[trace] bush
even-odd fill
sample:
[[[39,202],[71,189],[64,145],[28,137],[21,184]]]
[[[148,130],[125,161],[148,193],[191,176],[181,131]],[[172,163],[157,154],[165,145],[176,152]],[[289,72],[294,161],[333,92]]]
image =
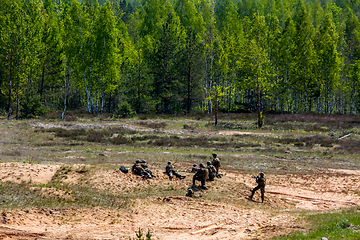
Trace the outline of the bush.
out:
[[[41,102],[40,96],[37,94],[33,94],[31,90],[29,93],[25,94],[24,98],[20,101],[20,105],[21,115],[22,118],[32,118],[36,116],[40,116],[45,114],[46,113],[46,109],[42,103]]]
[[[130,104],[128,102],[124,102],[120,105],[118,105],[118,108],[114,115],[116,117],[124,118],[125,117],[129,117],[133,116],[136,112],[132,109]]]

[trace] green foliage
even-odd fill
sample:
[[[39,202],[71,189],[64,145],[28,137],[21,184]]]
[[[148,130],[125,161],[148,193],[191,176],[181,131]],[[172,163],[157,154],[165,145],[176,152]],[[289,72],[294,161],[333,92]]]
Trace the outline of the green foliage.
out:
[[[39,95],[41,104],[50,108],[71,110],[85,107],[90,115],[115,111],[119,103],[128,102],[136,113],[189,113],[195,109],[210,113],[221,111],[228,112],[244,111],[305,112],[353,114],[359,112],[359,98],[360,25],[359,21],[360,9],[357,1],[329,1],[279,0],[240,1],[226,0],[209,1],[203,0],[196,1],[182,0],[168,1],[162,0],[128,1],[124,0],[110,1],[59,1],[45,0],[41,2],[21,0],[0,0],[0,107],[8,112],[8,118],[16,112],[17,116],[37,115],[31,106],[40,101],[27,99],[28,106],[20,106],[30,90],[35,98]]]
[[[135,113],[135,112],[131,107],[131,106],[128,102],[124,102],[120,105],[119,105],[117,110],[114,115],[115,117],[119,117],[123,118],[126,117],[130,117],[134,115]]]
[[[151,236],[152,236],[150,232],[150,230],[148,230],[147,234],[144,236],[147,238],[143,238],[143,232],[142,234],[140,227],[139,230],[136,234],[136,238],[132,238],[132,239],[130,237],[130,240],[147,240],[151,240]]]
[[[41,101],[40,96],[41,95],[33,94],[30,92],[26,94],[25,94],[24,98],[20,100],[21,112],[21,117],[24,118],[33,118],[36,116],[40,116],[46,114],[47,110],[46,108]]]
[[[307,232],[302,231],[298,231],[287,236],[272,238],[280,240],[283,239],[293,240],[300,239],[320,239],[323,237],[330,239],[338,240],[343,239],[359,239],[360,235],[359,228],[360,230],[360,217],[357,209],[352,209],[348,210],[345,210],[340,213],[331,213],[311,215],[305,218],[311,223],[311,231]]]

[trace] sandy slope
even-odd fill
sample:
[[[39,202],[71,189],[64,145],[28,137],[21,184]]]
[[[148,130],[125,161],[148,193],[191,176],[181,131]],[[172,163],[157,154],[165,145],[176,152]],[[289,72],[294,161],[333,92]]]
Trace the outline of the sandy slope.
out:
[[[355,206],[360,204],[360,196],[357,194],[360,188],[360,171],[331,170],[313,175],[267,175],[268,182],[265,207],[257,202],[246,202],[245,198],[249,193],[249,189],[255,186],[252,175],[235,172],[224,172],[224,177],[208,184],[209,189],[202,194],[210,194],[214,190],[221,192],[221,188],[230,188],[234,186],[233,197],[245,201],[245,205],[237,205],[230,202],[223,202],[211,201],[203,198],[193,199],[182,196],[150,197],[143,199],[134,199],[134,204],[126,210],[115,210],[96,208],[76,210],[72,209],[46,209],[12,210],[0,216],[0,239],[128,239],[135,236],[135,232],[140,228],[144,231],[150,230],[153,239],[260,239],[304,228],[290,212],[295,209],[317,210],[332,209]],[[160,170],[154,171],[157,177],[151,180],[143,180],[139,177],[131,174],[124,174],[119,171],[109,170],[102,170],[93,175],[91,181],[100,189],[106,188],[114,192],[130,190],[136,188],[140,189],[159,184],[170,184],[169,179]],[[8,181],[21,182],[45,183],[49,181],[61,165],[53,165],[14,163],[2,163],[0,170],[0,178],[2,182]],[[174,187],[185,191],[191,183],[191,174],[184,181],[176,180],[170,182]],[[72,172],[66,180],[70,183],[76,183],[80,176],[76,172]],[[260,198],[256,193],[255,200]],[[276,213],[271,209],[277,209]]]

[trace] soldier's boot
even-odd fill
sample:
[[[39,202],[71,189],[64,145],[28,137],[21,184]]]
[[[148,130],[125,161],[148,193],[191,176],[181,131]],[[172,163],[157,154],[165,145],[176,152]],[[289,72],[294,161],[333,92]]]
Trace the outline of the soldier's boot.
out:
[[[209,189],[204,185],[200,187],[203,189],[206,190]]]
[[[263,204],[264,200],[264,197],[263,196],[261,198]]]

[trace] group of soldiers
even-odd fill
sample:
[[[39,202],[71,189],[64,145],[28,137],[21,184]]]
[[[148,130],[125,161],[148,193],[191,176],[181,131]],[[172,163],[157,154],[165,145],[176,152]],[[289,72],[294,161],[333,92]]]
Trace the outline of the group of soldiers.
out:
[[[186,196],[193,197],[201,197],[201,194],[195,195],[193,188],[196,187],[196,181],[201,181],[201,189],[207,189],[206,185],[206,181],[214,181],[215,177],[221,178],[222,174],[219,174],[219,169],[221,165],[220,161],[216,153],[212,153],[213,160],[207,162],[207,166],[200,162],[198,169],[197,164],[194,164],[191,172],[195,173],[193,177],[192,187],[188,189]],[[145,160],[140,161],[138,158],[132,167],[132,172],[146,179],[156,177],[149,168]],[[254,176],[258,185],[253,189],[249,198],[251,201],[254,195],[257,190],[260,190],[261,194],[261,199],[264,203],[264,197],[266,180],[262,171],[258,176]],[[165,169],[168,176],[171,181],[174,176],[180,179],[187,177],[178,173],[174,165],[171,161],[168,161],[167,165]]]
[[[195,173],[193,177],[193,186],[196,186],[194,182],[199,181],[201,182],[201,188],[206,189],[207,189],[205,183],[207,180],[210,181],[214,181],[215,177],[221,178],[221,174],[219,174],[219,169],[221,165],[219,158],[217,158],[217,155],[218,154],[214,153],[212,154],[213,158],[212,162],[210,161],[207,162],[207,166],[206,166],[202,163],[199,164],[199,168],[198,169],[196,164],[193,165],[192,172],[196,172]]]
[[[135,163],[132,167],[132,172],[140,176],[144,179],[152,178],[156,176],[152,173],[152,172],[148,167],[146,160],[139,161],[141,160],[137,159]]]

